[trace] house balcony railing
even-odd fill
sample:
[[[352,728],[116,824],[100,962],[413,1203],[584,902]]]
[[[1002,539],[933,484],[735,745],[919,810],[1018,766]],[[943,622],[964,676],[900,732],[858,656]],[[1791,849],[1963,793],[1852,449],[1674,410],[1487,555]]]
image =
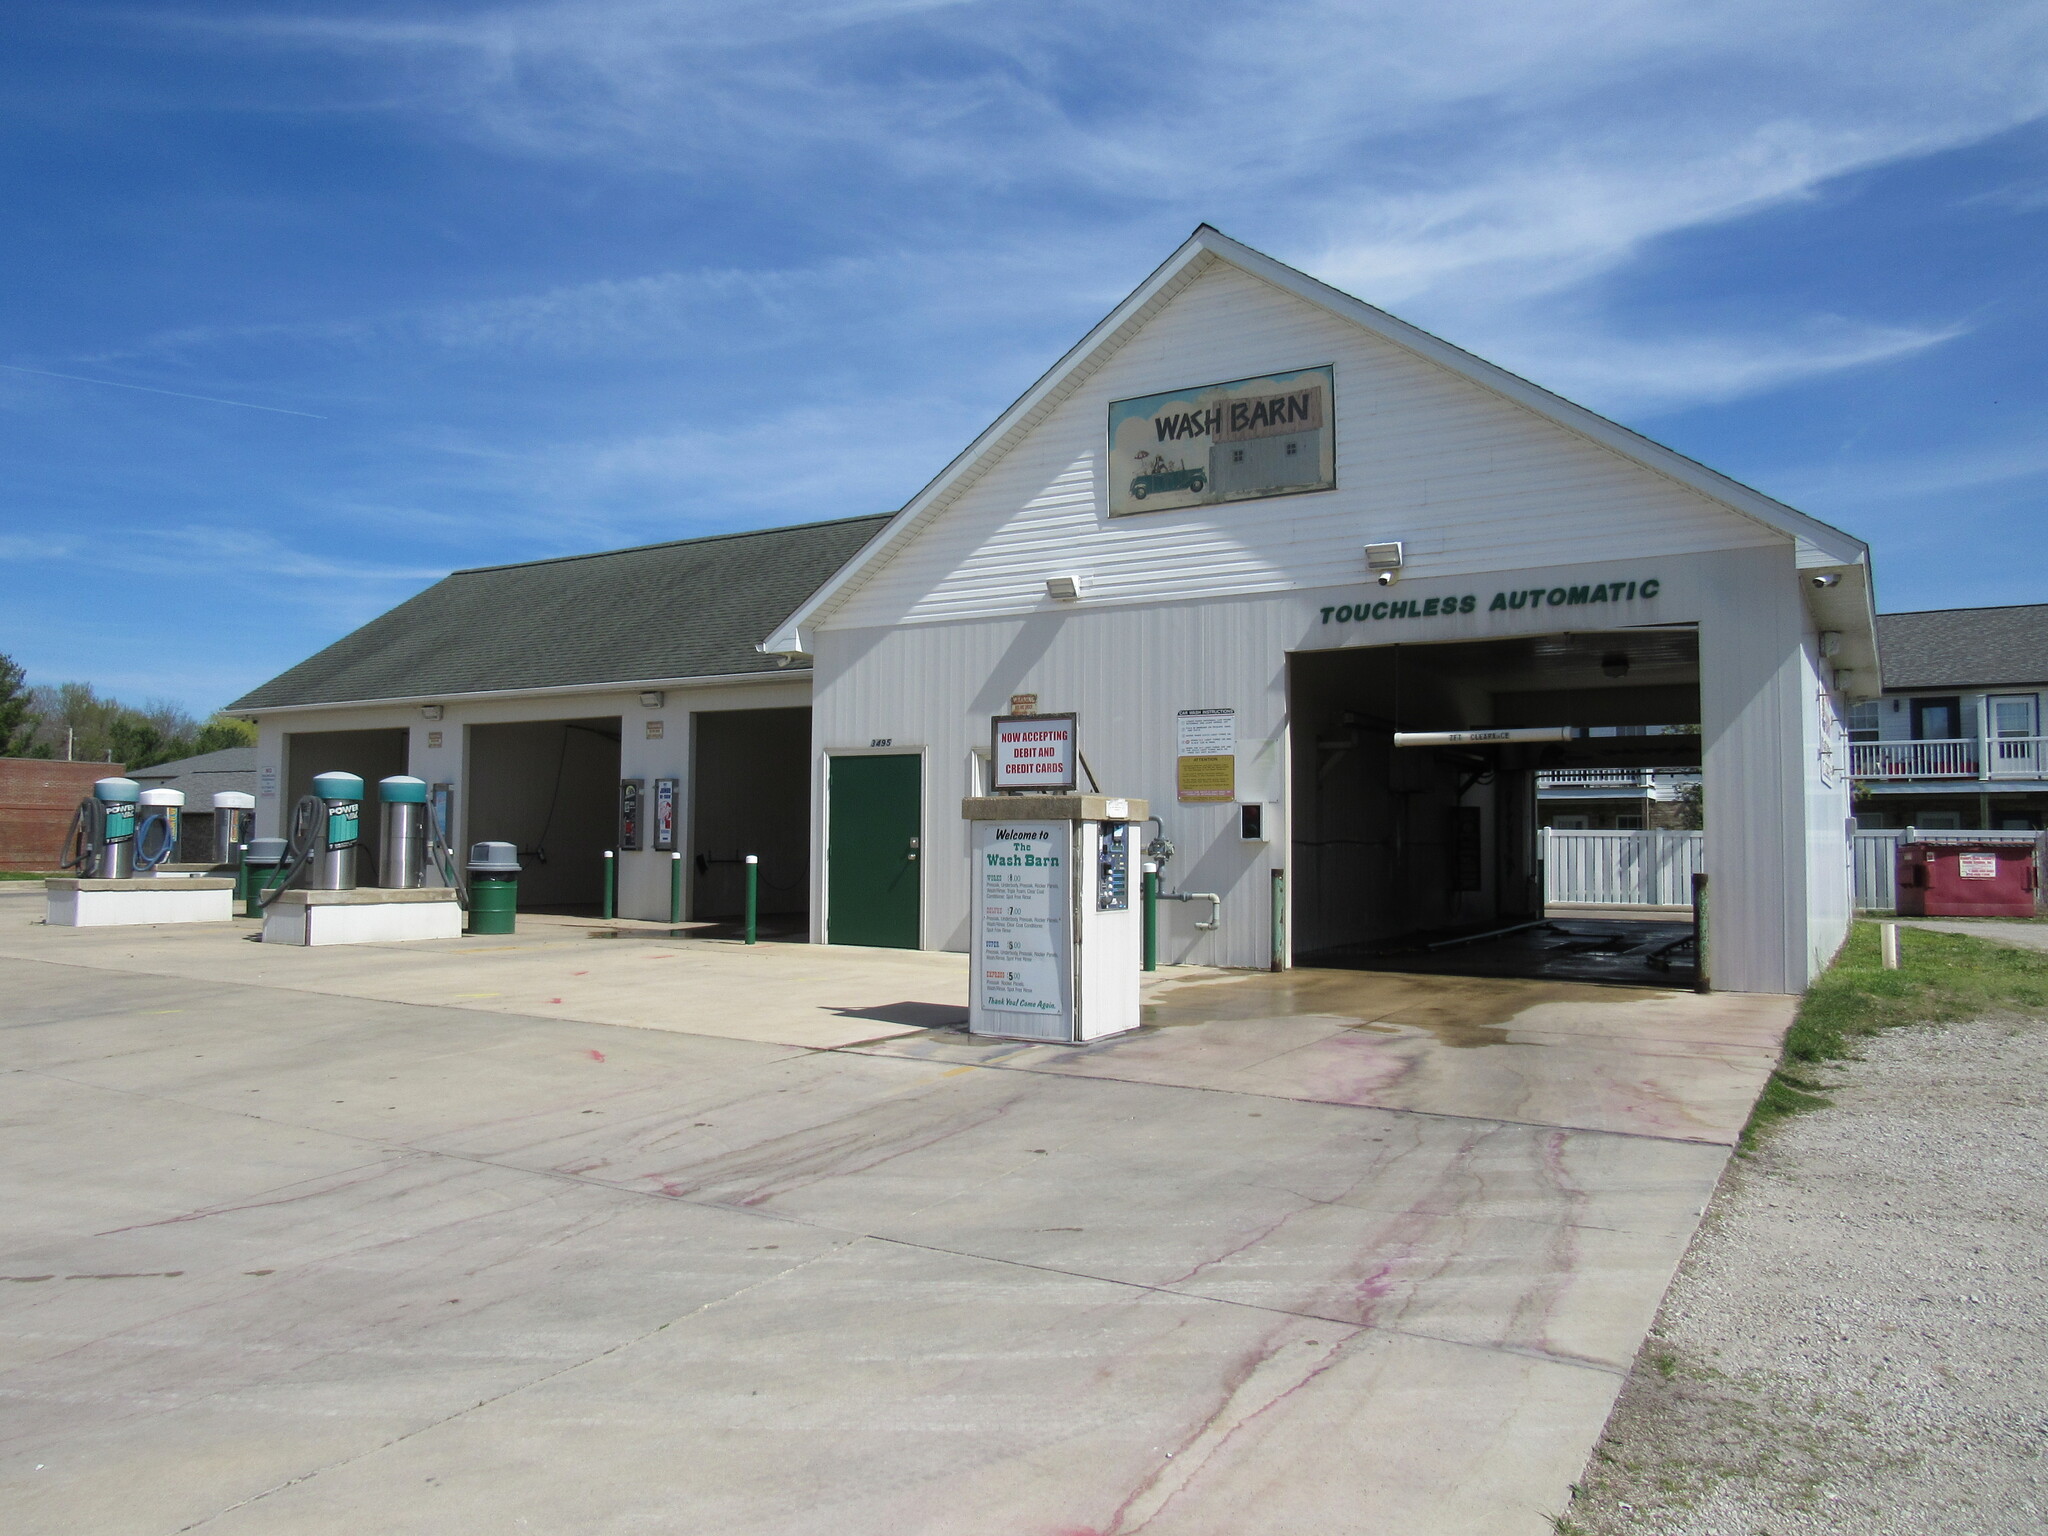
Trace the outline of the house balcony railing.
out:
[[[1642,788],[1652,784],[1652,770],[1632,768],[1593,768],[1582,769],[1540,770],[1536,776],[1539,789],[1564,788]]]
[[[2048,737],[1999,737],[1986,741],[1959,739],[1854,743],[1852,747],[1852,773],[1857,779],[1880,780],[1963,779],[1986,780],[2048,778]]]

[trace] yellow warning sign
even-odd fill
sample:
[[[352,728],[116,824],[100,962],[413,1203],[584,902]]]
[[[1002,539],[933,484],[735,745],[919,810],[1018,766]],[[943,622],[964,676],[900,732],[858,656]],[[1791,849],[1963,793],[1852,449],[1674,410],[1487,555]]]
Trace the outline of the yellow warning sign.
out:
[[[1235,759],[1233,755],[1180,756],[1177,760],[1177,796],[1181,803],[1228,802],[1235,800]]]

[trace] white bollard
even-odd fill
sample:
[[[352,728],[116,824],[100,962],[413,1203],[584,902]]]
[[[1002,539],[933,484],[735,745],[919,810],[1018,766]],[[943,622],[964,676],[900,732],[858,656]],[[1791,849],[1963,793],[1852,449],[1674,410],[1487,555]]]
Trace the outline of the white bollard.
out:
[[[1897,924],[1892,922],[1880,923],[1881,966],[1887,970],[1896,970],[1900,968],[1899,930]]]

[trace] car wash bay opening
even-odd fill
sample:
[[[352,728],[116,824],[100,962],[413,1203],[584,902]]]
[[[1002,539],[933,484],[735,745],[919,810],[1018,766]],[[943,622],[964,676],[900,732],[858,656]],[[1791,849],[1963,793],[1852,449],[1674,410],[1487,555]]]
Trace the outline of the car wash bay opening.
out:
[[[1699,641],[1691,627],[1569,633],[1453,643],[1350,648],[1293,654],[1288,662],[1293,775],[1294,960],[1309,965],[1493,975],[1535,975],[1670,985],[1693,976],[1689,921],[1545,919],[1536,790],[1537,771],[1699,767]],[[1577,726],[1588,734],[1565,741],[1412,746],[1396,744],[1396,734]]]

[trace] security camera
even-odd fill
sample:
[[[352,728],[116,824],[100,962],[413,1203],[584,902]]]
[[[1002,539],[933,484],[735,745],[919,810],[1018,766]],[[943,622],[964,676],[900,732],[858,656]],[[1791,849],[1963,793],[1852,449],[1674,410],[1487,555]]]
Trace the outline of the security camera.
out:
[[[1816,589],[1828,589],[1839,585],[1841,578],[1839,574],[1833,573],[1822,573],[1810,577],[1810,584]]]
[[[1378,584],[1383,587],[1390,587],[1396,583],[1397,573],[1390,570],[1380,572],[1376,578]]]

